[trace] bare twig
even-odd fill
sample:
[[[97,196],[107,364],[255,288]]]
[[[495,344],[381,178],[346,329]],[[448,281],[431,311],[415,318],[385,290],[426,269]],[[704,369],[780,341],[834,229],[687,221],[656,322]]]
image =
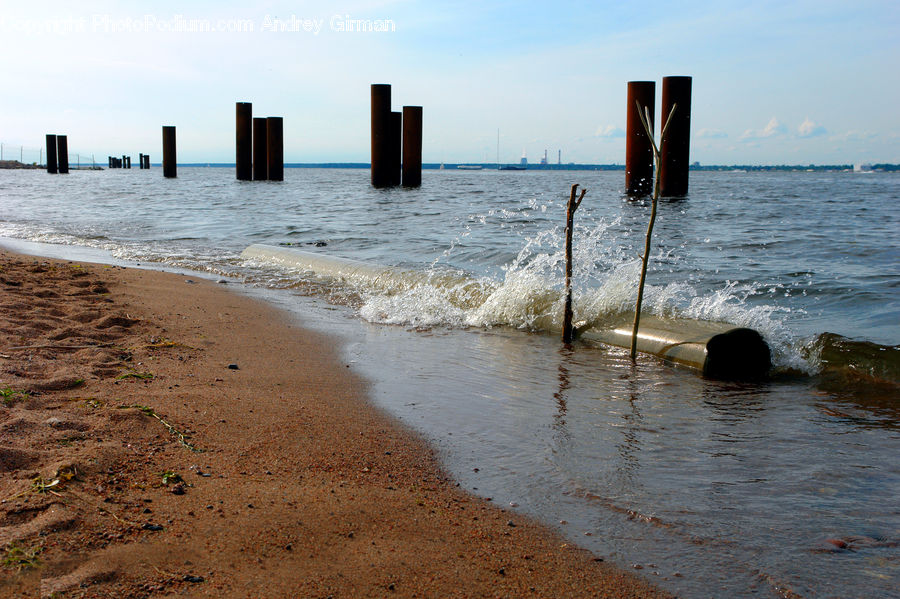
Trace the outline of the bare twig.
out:
[[[202,453],[206,450],[193,446],[187,439],[187,435],[177,429],[165,420],[150,407],[136,404],[128,406],[120,406],[124,409],[131,408],[135,408],[156,419],[165,426],[169,433],[175,437],[182,446],[196,453]]]
[[[642,111],[639,102],[635,102],[643,126],[651,143],[654,160],[654,190],[651,203],[651,214],[646,235],[636,304],[631,343],[630,356],[632,360],[636,359],[637,338],[640,320],[640,315],[650,250],[652,233],[656,217],[658,200],[660,192],[660,179],[661,167],[659,147],[654,139],[649,110],[646,106]],[[678,104],[673,104],[672,108],[662,127],[660,138],[661,145]]]
[[[565,280],[565,302],[563,326],[562,339],[564,343],[571,343],[573,339],[572,317],[573,317],[571,283],[572,271],[572,250],[574,214],[584,197],[587,190],[583,188],[576,200],[576,195],[579,184],[573,184],[571,188],[567,209],[566,239],[565,254],[566,263]]]

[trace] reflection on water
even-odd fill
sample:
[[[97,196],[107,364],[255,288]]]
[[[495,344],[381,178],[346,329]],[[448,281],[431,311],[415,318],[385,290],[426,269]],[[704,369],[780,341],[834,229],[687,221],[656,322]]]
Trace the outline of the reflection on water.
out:
[[[499,329],[460,331],[437,329],[415,331],[343,320],[332,312],[326,322],[307,322],[347,336],[349,360],[374,383],[373,399],[438,445],[451,472],[463,485],[503,506],[511,505],[556,527],[581,545],[684,596],[748,597],[813,596],[893,597],[900,579],[900,515],[895,504],[900,492],[898,414],[880,403],[854,402],[863,390],[824,391],[820,380],[810,377],[755,383],[707,381],[647,357],[632,365],[625,350],[594,348],[578,344],[568,347],[549,337]],[[900,402],[896,389],[883,400]]]

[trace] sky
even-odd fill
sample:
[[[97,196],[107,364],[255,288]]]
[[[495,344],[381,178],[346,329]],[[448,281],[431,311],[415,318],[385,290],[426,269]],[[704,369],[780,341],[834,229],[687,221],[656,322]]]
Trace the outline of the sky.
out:
[[[624,163],[627,81],[656,80],[659,111],[662,76],[692,76],[691,160],[706,164],[801,164],[900,163],[900,3],[895,0],[760,2],[649,0],[639,3],[558,0],[503,2],[384,1],[288,2],[14,2],[2,0],[0,31],[4,56],[0,70],[0,142],[6,159],[37,153],[47,133],[67,134],[70,152],[106,161],[108,155],[149,153],[155,163],[161,155],[161,125],[177,126],[178,162],[234,162],[235,101],[252,102],[254,116],[284,117],[285,162],[369,162],[370,84],[391,83],[393,110],[409,105],[424,106],[423,161],[428,162],[495,162],[517,162],[524,152],[533,163],[547,150],[552,163],[561,151],[563,163]],[[358,31],[361,21],[381,30]]]

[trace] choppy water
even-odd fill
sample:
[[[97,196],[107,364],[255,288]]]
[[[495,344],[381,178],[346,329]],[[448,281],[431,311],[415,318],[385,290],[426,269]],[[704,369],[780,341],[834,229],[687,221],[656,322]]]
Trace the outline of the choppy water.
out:
[[[164,180],[159,170],[86,172],[54,177],[40,172],[0,172],[0,236],[59,245],[63,256],[81,245],[106,251],[118,260],[194,270],[246,283],[312,325],[344,338],[347,360],[373,382],[373,399],[438,444],[449,469],[465,487],[543,519],[597,554],[628,567],[684,596],[900,597],[900,392],[900,176],[884,173],[693,173],[689,198],[660,203],[645,306],[649,312],[730,322],[759,329],[774,350],[774,375],[766,382],[734,383],[706,380],[647,356],[632,365],[624,350],[583,345],[563,349],[553,333],[561,312],[563,222],[570,184],[579,182],[590,190],[576,216],[576,320],[596,320],[627,311],[632,303],[649,204],[621,197],[622,172],[426,172],[420,190],[372,190],[365,170],[287,170],[285,183],[237,183],[232,169],[180,169],[177,180]],[[293,244],[309,251],[440,273],[461,271],[483,282],[487,297],[429,284],[406,290],[361,288],[239,258],[250,243]]]

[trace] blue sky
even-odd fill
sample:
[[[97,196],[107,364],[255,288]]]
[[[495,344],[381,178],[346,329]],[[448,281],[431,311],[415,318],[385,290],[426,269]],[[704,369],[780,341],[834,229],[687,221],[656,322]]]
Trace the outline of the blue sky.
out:
[[[150,153],[156,161],[161,152],[161,125],[177,125],[179,161],[234,161],[234,102],[253,101],[255,116],[284,116],[286,162],[369,161],[369,84],[392,83],[394,110],[406,105],[423,105],[425,162],[495,161],[499,128],[501,162],[517,162],[524,149],[533,163],[548,149],[552,161],[560,149],[564,162],[623,163],[626,91],[629,80],[657,80],[657,107],[663,75],[693,76],[691,159],[710,164],[776,164],[900,162],[900,4],[896,0],[844,2],[565,2],[429,2],[388,0],[372,2],[154,2],[4,3],[0,26],[6,57],[2,67],[4,90],[0,97],[0,140],[8,153],[42,145],[44,133],[68,133],[70,150],[97,156]],[[374,21],[387,26],[384,32],[340,31],[348,19]]]

